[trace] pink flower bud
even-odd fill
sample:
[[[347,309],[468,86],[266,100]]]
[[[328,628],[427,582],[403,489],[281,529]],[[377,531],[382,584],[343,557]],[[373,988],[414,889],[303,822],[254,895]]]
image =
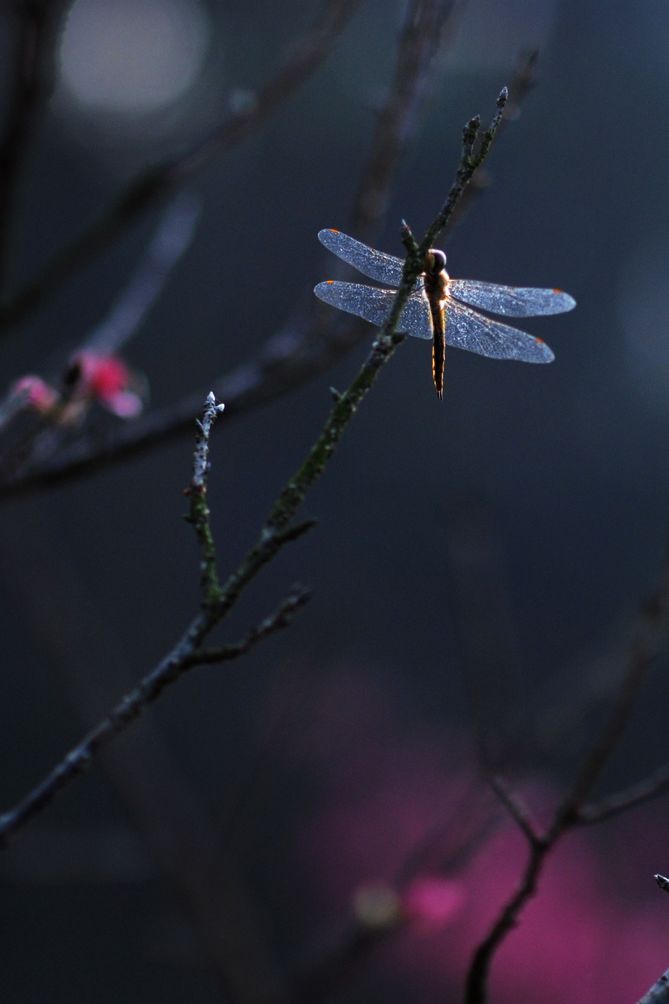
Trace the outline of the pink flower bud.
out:
[[[142,411],[142,398],[132,387],[140,382],[127,365],[118,355],[101,355],[88,351],[82,351],[73,358],[71,370],[74,387],[73,397],[82,400],[96,401],[112,413],[123,418],[136,417]]]
[[[14,398],[22,398],[25,406],[30,408],[42,414],[48,414],[58,402],[59,398],[58,392],[38,376],[29,374],[18,379],[12,386],[10,394]]]

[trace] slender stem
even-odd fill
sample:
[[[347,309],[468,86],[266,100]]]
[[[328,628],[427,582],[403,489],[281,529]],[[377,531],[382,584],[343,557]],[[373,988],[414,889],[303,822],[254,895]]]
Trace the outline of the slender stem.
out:
[[[548,849],[544,844],[539,842],[530,847],[527,865],[518,887],[503,907],[488,934],[476,949],[468,972],[465,991],[465,1004],[485,1004],[487,997],[487,985],[490,966],[496,950],[506,936],[516,925],[519,914],[528,901],[537,892],[538,882]]]
[[[206,400],[202,420],[198,422],[200,433],[196,440],[193,465],[193,476],[188,492],[190,499],[190,513],[188,518],[194,528],[201,552],[200,570],[201,574],[200,584],[203,608],[215,610],[221,599],[221,590],[216,561],[216,546],[210,522],[210,510],[208,504],[208,483],[210,436],[215,420],[224,408],[224,404],[217,404],[214,394],[210,392]]]
[[[321,433],[301,465],[277,497],[255,543],[222,587],[219,583],[214,542],[210,527],[206,492],[211,426],[220,409],[212,392],[207,396],[194,456],[193,478],[190,486],[191,514],[201,551],[202,609],[170,652],[47,776],[23,801],[0,818],[0,844],[10,836],[52,800],[53,796],[89,766],[98,749],[120,732],[188,668],[195,664],[195,655],[207,635],[230,611],[247,585],[287,542],[294,540],[313,525],[313,520],[296,525],[292,522],[308,490],[325,470],[345,429],[382,369],[405,336],[395,331],[401,313],[422,267],[422,260],[412,252],[415,243],[405,227],[405,238],[409,251],[402,278],[389,315],[374,342],[369,356],[345,393],[338,396]],[[467,129],[458,175],[469,169],[473,160]],[[437,216],[442,226],[446,223],[457,202],[452,189],[446,204]],[[493,131],[477,163],[481,163],[495,137]],[[256,633],[256,638],[265,637],[261,627]]]

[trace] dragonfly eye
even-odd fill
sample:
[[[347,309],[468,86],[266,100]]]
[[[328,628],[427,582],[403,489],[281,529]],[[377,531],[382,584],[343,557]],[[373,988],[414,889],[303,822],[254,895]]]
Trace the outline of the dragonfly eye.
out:
[[[445,269],[446,265],[446,254],[442,251],[438,249],[430,249],[426,258],[426,272],[436,275]]]

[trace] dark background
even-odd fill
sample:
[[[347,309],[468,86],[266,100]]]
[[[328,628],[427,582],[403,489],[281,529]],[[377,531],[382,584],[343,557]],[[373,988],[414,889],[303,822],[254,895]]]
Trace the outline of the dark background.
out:
[[[401,163],[378,247],[399,254],[398,225],[404,216],[419,234],[443,201],[458,161],[462,124],[477,111],[487,120],[523,49],[539,46],[538,82],[487,161],[490,184],[446,242],[451,275],[524,285],[561,286],[578,299],[576,312],[525,325],[548,341],[557,356],[551,367],[524,366],[450,352],[443,404],[434,399],[427,345],[411,339],[402,345],[347,431],[335,458],[305,504],[320,525],[266,570],[241,602],[220,638],[232,640],[272,608],[296,578],[315,587],[313,600],[290,629],[230,666],[195,670],[117,743],[118,751],[63,794],[2,858],[4,914],[13,920],[3,939],[3,981],[9,1001],[221,1001],[149,831],[170,832],[172,813],[193,824],[197,809],[227,827],[278,954],[294,958],[304,937],[298,832],[323,793],[303,736],[338,677],[383,694],[396,719],[395,736],[468,728],[470,710],[462,668],[478,667],[478,715],[498,717],[520,710],[538,733],[546,714],[573,705],[578,727],[553,749],[546,763],[556,784],[598,715],[578,717],[583,679],[601,682],[624,648],[636,612],[660,573],[666,544],[669,485],[666,432],[669,403],[667,128],[669,10],[664,2],[480,2],[468,3],[445,50],[441,74]],[[82,480],[2,503],[2,799],[9,807],[171,646],[198,603],[197,558],[192,532],[182,520],[193,444],[184,439]],[[389,80],[405,5],[369,0],[361,5],[328,59],[268,123],[198,177],[203,210],[195,241],[126,356],[150,381],[152,405],[163,406],[252,357],[335,264],[315,239],[322,226],[348,228],[351,199]],[[47,112],[22,181],[12,279],[22,280],[94,217],[141,167],[184,146],[219,119],[231,91],[261,84],[314,12],[297,3],[212,4],[205,4],[211,33],[201,73],[183,99],[143,119],[86,109],[60,87]],[[212,453],[211,501],[222,570],[231,570],[252,541],[277,492],[318,434],[329,407],[329,386],[345,387],[366,355],[366,342],[329,372],[277,402],[218,425]],[[0,344],[5,384],[25,372],[49,373],[106,313],[158,222],[154,211]],[[605,782],[607,788],[632,782],[666,758],[666,683],[657,671]],[[649,875],[668,863],[647,858],[641,844],[625,863],[650,900]],[[377,742],[373,731],[356,737],[362,755]]]

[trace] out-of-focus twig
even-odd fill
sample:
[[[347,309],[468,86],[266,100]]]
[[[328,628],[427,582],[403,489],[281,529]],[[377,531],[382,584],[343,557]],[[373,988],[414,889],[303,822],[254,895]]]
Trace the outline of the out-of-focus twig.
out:
[[[95,438],[96,423],[89,420],[98,414],[84,405],[79,411],[73,406],[85,361],[109,360],[108,366],[125,366],[122,360],[113,359],[138,332],[144,319],[161,293],[171,272],[192,241],[201,203],[191,192],[178,196],[167,208],[154,236],[127,284],[103,321],[90,332],[74,353],[61,360],[60,372],[48,374],[48,381],[31,374],[11,386],[0,403],[0,430],[3,434],[1,477],[12,481],[18,471],[48,463],[71,445],[80,443],[83,435]],[[48,412],[37,414],[27,387],[22,393],[20,387],[25,383],[42,385],[55,401]],[[144,392],[145,382],[137,373],[130,378],[133,397]]]
[[[219,584],[207,496],[207,485],[211,428],[222,408],[211,393],[206,401],[195,450],[193,475],[189,490],[191,505],[189,518],[194,525],[201,552],[201,609],[172,650],[112,710],[20,803],[0,817],[0,845],[4,843],[52,800],[58,792],[89,767],[96,753],[127,727],[152,702],[157,699],[166,687],[198,663],[197,655],[205,639],[232,605],[230,591],[222,590]],[[223,661],[243,655],[251,646],[289,623],[293,614],[307,601],[308,594],[303,590],[293,592],[274,614],[265,620],[241,642],[227,648],[203,652],[203,662]],[[292,536],[286,531],[285,540]],[[237,596],[241,588],[236,584]]]
[[[638,1004],[669,1004],[669,968],[659,978],[656,982],[638,1002]]]
[[[510,799],[508,787],[496,789],[529,842],[529,855],[526,867],[515,892],[503,906],[488,933],[474,952],[467,977],[465,1004],[482,1004],[486,1001],[489,971],[495,952],[506,936],[516,925],[519,914],[536,891],[539,877],[548,855],[566,832],[580,823],[604,819],[616,810],[607,811],[607,802],[601,803],[598,815],[596,809],[587,809],[585,801],[599,777],[604,766],[618,742],[635,706],[637,697],[659,648],[664,634],[669,608],[669,557],[662,570],[657,587],[640,612],[624,675],[602,731],[585,756],[573,784],[559,804],[550,823],[542,833],[527,825],[525,810],[520,810],[516,798]],[[619,809],[640,803],[642,794],[649,798],[657,789],[646,783],[645,793],[638,789]]]
[[[172,271],[192,243],[201,210],[201,201],[193,192],[185,192],[177,196],[167,208],[149,245],[139,261],[128,283],[116,301],[107,317],[91,331],[82,348],[97,353],[117,353],[137,334],[144,319],[159,298]]]
[[[16,29],[16,41],[12,48],[14,54],[13,77],[6,121],[0,137],[0,287],[5,285],[12,227],[15,212],[19,182],[34,130],[43,107],[51,92],[53,84],[54,45],[61,19],[67,4],[65,0],[23,0],[7,5],[13,8],[12,14]]]
[[[371,151],[363,170],[351,214],[353,231],[359,239],[371,239],[380,220],[384,217],[392,184],[399,161],[416,126],[419,115],[425,111],[426,99],[433,88],[439,69],[445,44],[463,4],[460,0],[412,0],[407,6],[404,24],[398,40],[398,47],[394,73],[387,99],[379,112]]]
[[[352,214],[354,233],[371,239],[374,226],[387,203],[390,188],[425,97],[435,83],[444,43],[460,8],[459,0],[410,0],[399,40],[395,70],[387,99],[379,115],[370,154],[363,170]],[[360,328],[349,321],[344,329],[335,318],[325,319],[319,304],[310,304],[309,309],[283,329],[271,336],[258,358],[237,368],[214,383],[215,395],[226,402],[227,418],[284,394],[326,370],[359,339]],[[84,475],[190,432],[192,414],[196,412],[204,393],[198,391],[159,411],[154,411],[130,425],[118,426],[104,444],[84,438],[42,461],[37,469],[27,462],[22,472],[0,487],[0,496],[29,490],[68,478]],[[318,337],[314,337],[314,316],[318,316]]]
[[[669,764],[655,771],[648,777],[625,789],[604,798],[597,802],[586,804],[578,812],[576,822],[586,824],[600,822],[654,798],[669,790]]]
[[[227,120],[184,154],[156,165],[140,175],[102,215],[98,220],[53,257],[38,274],[0,307],[0,330],[6,329],[34,310],[57,288],[110,244],[145,211],[190,180],[215,157],[227,152],[276,110],[325,58],[360,0],[328,0],[315,24],[290,46],[290,54],[272,78],[259,88],[253,98],[231,112]]]
[[[266,932],[262,905],[256,902],[233,847],[222,847],[212,817],[189,779],[181,761],[168,746],[157,718],[145,713],[142,724],[125,743],[112,743],[101,751],[96,763],[123,800],[129,826],[133,826],[133,846],[137,837],[166,882],[201,947],[210,976],[219,989],[221,1001],[273,1000],[281,983],[279,968]],[[96,720],[105,704],[105,680],[109,672],[118,687],[128,684],[127,654],[117,632],[111,629],[103,611],[83,584],[68,549],[53,540],[54,519],[47,515],[33,535],[17,537],[7,525],[1,530],[0,573],[10,585],[24,616],[30,619],[32,634],[39,637],[64,685],[67,701],[73,705],[83,729]],[[32,880],[44,863],[52,881],[71,865],[75,872],[89,855],[89,873],[98,882],[105,871],[105,852],[84,834],[74,848],[77,828],[54,829],[42,821],[18,851]],[[54,851],[54,837],[60,832],[66,835],[65,862]],[[119,861],[115,856],[109,875],[117,883]]]

